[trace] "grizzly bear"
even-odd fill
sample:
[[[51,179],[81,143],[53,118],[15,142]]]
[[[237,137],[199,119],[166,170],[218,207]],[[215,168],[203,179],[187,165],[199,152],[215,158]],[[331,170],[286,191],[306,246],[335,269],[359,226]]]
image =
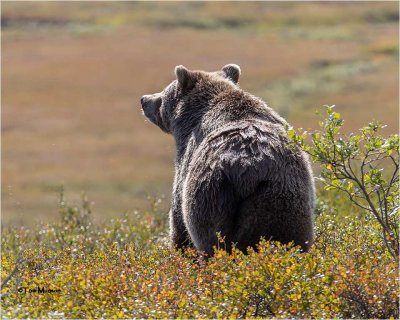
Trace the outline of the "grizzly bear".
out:
[[[190,245],[209,256],[213,255],[213,246],[218,245],[218,235],[224,239],[227,251],[231,250],[233,242],[238,249],[245,252],[248,247],[256,248],[261,238],[280,242],[285,244],[292,242],[304,251],[308,251],[313,240],[313,214],[315,202],[315,190],[311,168],[306,154],[293,145],[287,135],[287,122],[260,99],[242,90],[238,85],[241,67],[230,63],[217,72],[191,71],[183,66],[176,66],[175,71],[176,79],[160,93],[145,95],[141,98],[142,109],[145,116],[165,132],[173,135],[176,143],[175,174],[170,215],[170,234],[173,246],[180,248]]]

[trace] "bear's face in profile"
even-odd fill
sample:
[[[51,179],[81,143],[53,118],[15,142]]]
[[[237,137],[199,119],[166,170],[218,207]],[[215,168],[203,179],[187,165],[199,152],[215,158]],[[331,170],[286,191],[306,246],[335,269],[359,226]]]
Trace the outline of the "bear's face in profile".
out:
[[[228,64],[219,71],[215,72],[191,71],[182,66],[177,66],[175,69],[176,80],[169,84],[162,92],[148,95],[142,96],[141,100],[142,109],[144,114],[150,121],[158,126],[166,133],[172,133],[174,121],[184,110],[187,101],[192,105],[195,104],[200,108],[206,106],[203,100],[209,100],[225,89],[230,86],[236,86],[238,82],[240,74],[240,67],[234,64]],[[193,99],[198,99],[197,104]]]

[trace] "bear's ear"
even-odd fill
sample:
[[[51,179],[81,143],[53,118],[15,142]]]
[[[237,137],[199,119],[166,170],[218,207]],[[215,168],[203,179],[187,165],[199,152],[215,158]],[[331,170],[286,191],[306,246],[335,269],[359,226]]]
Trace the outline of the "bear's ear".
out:
[[[193,86],[193,85],[195,81],[192,72],[183,66],[181,65],[175,67],[175,74],[177,78],[179,86],[183,89],[188,89]]]
[[[233,83],[237,84],[239,79],[240,73],[241,75],[241,70],[239,66],[235,64],[228,64],[223,67],[222,70],[226,77],[226,78],[230,79]]]

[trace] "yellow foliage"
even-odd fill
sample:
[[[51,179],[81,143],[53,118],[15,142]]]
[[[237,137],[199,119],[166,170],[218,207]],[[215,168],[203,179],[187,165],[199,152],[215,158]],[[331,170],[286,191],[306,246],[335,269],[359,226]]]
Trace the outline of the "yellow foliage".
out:
[[[2,311],[5,317],[12,318],[40,317],[95,318],[317,318],[398,318],[398,265],[388,253],[379,238],[380,231],[375,222],[355,217],[345,217],[322,210],[316,221],[316,240],[309,253],[301,253],[298,248],[262,240],[257,250],[249,250],[247,256],[234,248],[232,255],[220,249],[206,262],[200,259],[194,249],[181,252],[168,248],[163,242],[166,225],[155,223],[155,228],[149,228],[141,217],[116,220],[107,224],[97,224],[87,221],[84,229],[81,221],[76,220],[41,226],[39,230],[28,233],[15,228],[4,229],[2,240],[2,279],[8,278],[18,262],[18,270],[2,290]],[[34,292],[39,287],[51,292]],[[41,233],[40,242],[35,236],[37,231]]]

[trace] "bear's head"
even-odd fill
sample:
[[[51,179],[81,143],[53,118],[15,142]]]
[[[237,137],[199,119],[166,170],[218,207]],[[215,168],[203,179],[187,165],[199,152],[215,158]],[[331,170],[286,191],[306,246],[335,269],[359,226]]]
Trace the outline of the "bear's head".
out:
[[[237,85],[241,71],[239,66],[234,64],[229,64],[224,66],[221,70],[215,72],[193,71],[189,70],[181,65],[175,68],[176,79],[165,88],[162,92],[143,96],[141,98],[141,104],[144,115],[152,122],[158,126],[165,132],[172,133],[176,122],[184,114],[188,114],[189,117],[196,117],[202,113],[202,110],[206,108],[211,100],[226,90],[237,88]]]

